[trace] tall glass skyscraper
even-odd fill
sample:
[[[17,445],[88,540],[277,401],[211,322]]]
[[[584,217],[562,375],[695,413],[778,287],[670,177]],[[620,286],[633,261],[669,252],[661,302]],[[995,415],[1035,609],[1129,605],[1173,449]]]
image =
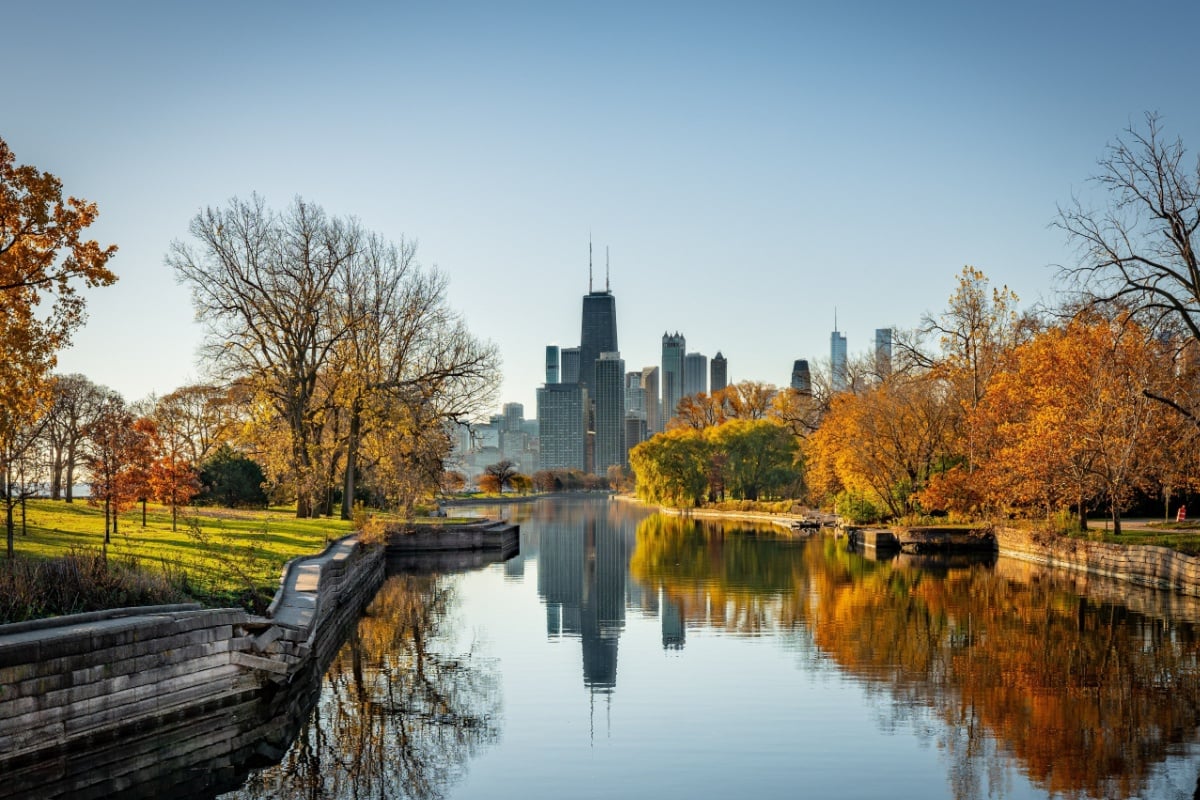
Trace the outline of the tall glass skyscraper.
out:
[[[581,370],[580,363],[581,359],[579,346],[570,348],[562,348],[560,352],[561,360],[561,369],[560,371],[561,383],[568,384],[578,384],[581,380]]]
[[[591,395],[595,392],[595,366],[602,353],[618,351],[615,299],[611,292],[607,290],[600,292],[590,291],[583,299],[581,335],[580,344],[580,374],[579,381],[587,387]]]
[[[846,336],[836,330],[831,333],[831,348],[830,352],[831,374],[831,387],[834,392],[845,391],[848,387],[848,369]]]
[[[703,353],[686,353],[684,372],[684,396],[692,396],[707,392],[708,368],[708,358]]]
[[[559,347],[555,345],[548,345],[546,348],[546,383],[560,383],[560,354]]]
[[[548,384],[536,390],[539,442],[538,469],[546,470],[559,469],[571,469],[584,470],[586,466],[587,414],[587,391],[577,383]]]
[[[799,359],[794,361],[793,369],[791,375],[790,387],[799,392],[805,394],[812,394],[811,372],[807,360]]]
[[[885,378],[891,373],[892,359],[892,328],[875,329],[875,369],[877,377],[881,379]]]
[[[662,340],[662,380],[663,404],[660,430],[665,428],[666,423],[675,416],[679,402],[684,395],[684,365],[686,342],[685,338],[677,332],[672,335],[664,333]]]
[[[624,447],[624,424],[625,412],[624,391],[625,363],[617,352],[603,352],[595,363],[596,386],[595,395],[595,459],[594,474],[604,475],[610,466],[625,466],[627,462],[627,453]]]

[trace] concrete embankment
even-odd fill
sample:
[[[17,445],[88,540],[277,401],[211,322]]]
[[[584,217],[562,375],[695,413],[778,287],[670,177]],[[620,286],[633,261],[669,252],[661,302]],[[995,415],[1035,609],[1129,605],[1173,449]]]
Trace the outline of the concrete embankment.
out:
[[[201,609],[195,605],[133,608],[64,617],[0,627],[0,775],[0,797],[99,797],[172,791],[176,797],[192,797],[211,776],[199,782],[178,765],[207,763],[217,774],[256,753],[265,758],[280,754],[288,736],[271,737],[270,732],[289,725],[300,696],[311,697],[312,687],[342,643],[346,631],[375,592],[383,576],[382,548],[362,545],[354,536],[332,543],[321,555],[290,561],[267,617],[255,617],[240,609]],[[157,782],[162,775],[177,775],[178,788]]]
[[[998,527],[993,530],[1000,556],[1058,568],[1110,578],[1142,586],[1200,597],[1200,559],[1165,547],[1146,545],[1124,545],[1090,541],[1009,528]]]

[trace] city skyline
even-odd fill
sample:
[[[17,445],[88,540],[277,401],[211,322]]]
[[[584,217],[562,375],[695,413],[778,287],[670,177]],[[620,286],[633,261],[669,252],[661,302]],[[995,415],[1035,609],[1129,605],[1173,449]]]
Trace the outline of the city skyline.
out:
[[[59,372],[82,372],[134,400],[206,377],[188,291],[162,262],[197,210],[256,193],[277,209],[299,196],[388,237],[418,241],[418,259],[449,277],[449,299],[477,335],[497,342],[505,364],[497,399],[533,407],[544,345],[574,335],[576,308],[541,307],[542,297],[576,297],[583,285],[588,231],[610,246],[613,285],[623,296],[622,357],[633,367],[657,363],[655,340],[665,326],[685,333],[694,352],[721,352],[735,363],[736,378],[784,384],[793,358],[818,359],[828,345],[827,309],[837,303],[852,355],[867,352],[873,329],[910,327],[944,307],[959,269],[970,263],[1032,305],[1057,290],[1055,265],[1075,262],[1071,244],[1052,224],[1061,205],[1095,200],[1096,163],[1104,148],[1147,111],[1161,112],[1167,136],[1200,147],[1200,114],[1182,82],[1191,69],[1190,40],[1200,9],[1183,2],[1146,3],[1138,13],[1175,24],[1158,27],[1154,59],[1112,59],[1108,54],[1125,45],[1127,6],[1110,3],[960,7],[935,2],[811,8],[765,2],[755,10],[689,5],[503,8],[469,3],[454,9],[366,5],[350,11],[297,2],[286,7],[15,5],[5,19],[13,30],[52,30],[59,56],[47,60],[37,36],[14,37],[7,45],[14,76],[2,135],[18,161],[58,175],[69,193],[97,203],[100,216],[88,235],[121,248],[111,264],[119,283],[87,292],[89,321],[60,360]],[[318,95],[356,109],[353,119],[308,113]],[[46,86],[72,86],[69,101]]]

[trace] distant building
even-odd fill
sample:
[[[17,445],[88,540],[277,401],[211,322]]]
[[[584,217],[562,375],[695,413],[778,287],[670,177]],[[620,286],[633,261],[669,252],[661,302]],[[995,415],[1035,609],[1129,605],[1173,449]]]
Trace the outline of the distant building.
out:
[[[579,380],[587,387],[591,396],[595,395],[596,386],[595,377],[595,366],[602,353],[615,353],[619,351],[617,335],[617,326],[615,306],[615,299],[610,289],[606,265],[605,291],[594,291],[592,285],[591,243],[589,241],[589,292],[583,298],[580,346],[581,355]]]
[[[692,396],[707,392],[708,368],[708,357],[700,353],[686,353],[684,371],[684,396]]]
[[[625,416],[624,425],[624,445],[627,452],[648,438],[647,423],[644,413],[636,411],[628,411]],[[628,456],[626,455],[625,464],[628,465]]]
[[[677,332],[672,335],[664,334],[662,340],[662,394],[663,400],[661,425],[660,430],[664,428],[667,422],[675,416],[678,405],[684,394],[684,363],[686,343],[685,337]]]
[[[582,471],[586,469],[587,414],[588,399],[586,389],[577,383],[546,384],[537,391],[539,455],[538,460],[538,469],[573,469]]]
[[[791,376],[791,388],[805,394],[812,394],[811,374],[807,360],[795,360]]]
[[[846,337],[836,329],[831,333],[830,346],[831,380],[831,387],[834,392],[845,391],[848,387],[848,366]]]
[[[595,363],[595,453],[594,474],[604,475],[610,466],[627,466],[627,452],[624,446],[624,420],[625,414],[624,389],[625,363],[617,352],[603,352]]]
[[[892,367],[892,328],[875,329],[875,350],[874,355],[876,375],[882,379],[890,375]]]
[[[548,345],[546,348],[546,375],[545,382],[548,384],[560,383],[560,353],[558,345]]]
[[[647,437],[662,432],[663,426],[660,387],[660,369],[656,366],[645,366],[642,371],[641,383],[646,417]]]
[[[642,385],[642,372],[626,372],[625,379],[625,409],[627,413],[632,411],[644,414],[645,410],[645,395]]]
[[[727,361],[719,350],[710,363],[710,385],[709,389],[710,395],[724,389],[728,386],[728,380]]]
[[[578,347],[562,348],[560,352],[561,362],[561,383],[568,384],[576,384],[581,382],[581,349]]]
[[[524,408],[522,403],[507,403],[502,406],[503,432],[508,433],[520,433],[524,416]]]

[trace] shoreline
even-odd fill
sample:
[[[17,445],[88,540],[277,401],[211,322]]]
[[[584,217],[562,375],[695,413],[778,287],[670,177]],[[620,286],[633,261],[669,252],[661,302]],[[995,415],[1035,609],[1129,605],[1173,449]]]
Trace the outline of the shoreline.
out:
[[[670,516],[683,518],[767,523],[774,525],[794,535],[798,535],[806,520],[804,516],[775,514],[766,512],[732,511],[713,509],[682,509],[646,503],[629,494],[612,494],[611,500],[634,504],[650,510]]]

